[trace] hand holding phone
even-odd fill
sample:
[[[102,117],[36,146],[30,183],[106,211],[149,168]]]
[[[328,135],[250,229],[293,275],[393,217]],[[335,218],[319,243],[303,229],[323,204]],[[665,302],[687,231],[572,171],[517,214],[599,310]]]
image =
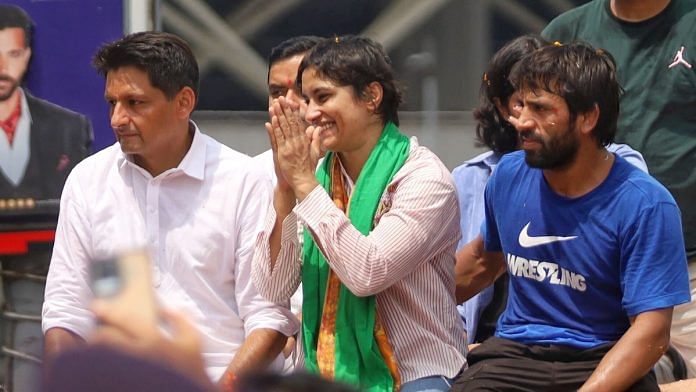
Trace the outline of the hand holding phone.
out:
[[[158,308],[152,283],[152,275],[149,254],[144,250],[137,250],[122,254],[117,257],[93,262],[91,268],[92,290],[98,301],[104,301],[109,303],[110,313],[116,317],[134,323],[157,326],[158,322]]]
[[[95,295],[95,299],[92,304],[92,309],[98,321],[99,325],[89,340],[90,344],[111,346],[139,357],[166,364],[200,383],[208,389],[212,389],[212,384],[206,373],[203,359],[201,355],[201,338],[194,325],[182,314],[164,309],[158,305],[152,285],[150,260],[146,251],[136,251],[124,254],[116,258],[94,262],[92,268],[92,289]]]

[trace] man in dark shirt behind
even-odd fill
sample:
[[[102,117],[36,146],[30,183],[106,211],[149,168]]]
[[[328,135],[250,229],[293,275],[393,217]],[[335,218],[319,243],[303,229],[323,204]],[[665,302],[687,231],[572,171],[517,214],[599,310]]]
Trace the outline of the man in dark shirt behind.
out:
[[[674,308],[670,342],[686,360],[689,378],[696,377],[696,274],[696,163],[696,61],[696,0],[595,0],[558,16],[541,33],[546,39],[563,43],[582,40],[611,53],[616,60],[618,80],[624,90],[621,100],[621,109],[616,137],[617,142],[625,143],[642,152],[651,174],[671,192],[681,211],[686,253],[688,258],[692,302]]]

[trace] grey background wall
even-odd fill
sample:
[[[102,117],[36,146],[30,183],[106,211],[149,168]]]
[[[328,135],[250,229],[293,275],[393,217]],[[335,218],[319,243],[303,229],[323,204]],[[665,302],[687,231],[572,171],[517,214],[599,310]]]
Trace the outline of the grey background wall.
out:
[[[471,112],[404,112],[400,113],[401,131],[408,135],[417,137],[421,145],[425,145],[438,155],[445,165],[451,170],[465,160],[487,150],[475,144],[475,124],[472,117]],[[262,112],[214,111],[199,111],[194,114],[194,120],[203,131],[221,142],[237,150],[253,156],[265,151],[269,148],[268,138],[263,124],[267,121],[267,114]]]

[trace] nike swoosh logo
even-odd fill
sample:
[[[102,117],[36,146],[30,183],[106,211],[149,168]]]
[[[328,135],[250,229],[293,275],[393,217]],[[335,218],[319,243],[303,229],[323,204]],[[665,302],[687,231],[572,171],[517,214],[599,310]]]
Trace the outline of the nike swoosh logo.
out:
[[[569,236],[565,237],[557,236],[538,236],[532,237],[528,235],[528,228],[532,222],[529,222],[522,230],[519,235],[518,241],[521,246],[526,248],[553,243],[555,242],[571,240],[577,238],[577,236]]]

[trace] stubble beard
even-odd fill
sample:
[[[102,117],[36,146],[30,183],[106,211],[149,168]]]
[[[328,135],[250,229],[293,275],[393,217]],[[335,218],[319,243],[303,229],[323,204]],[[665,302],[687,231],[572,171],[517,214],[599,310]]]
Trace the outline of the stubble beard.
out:
[[[0,81],[5,81],[10,83],[10,87],[4,93],[1,89],[0,92],[0,102],[4,102],[11,98],[19,86],[19,82],[16,80],[8,76],[4,75],[0,75]]]
[[[525,150],[525,161],[530,167],[548,170],[562,169],[567,167],[575,161],[579,146],[579,142],[572,129],[568,127],[565,132],[561,135],[549,140],[541,140],[541,148],[536,151],[529,151]]]

